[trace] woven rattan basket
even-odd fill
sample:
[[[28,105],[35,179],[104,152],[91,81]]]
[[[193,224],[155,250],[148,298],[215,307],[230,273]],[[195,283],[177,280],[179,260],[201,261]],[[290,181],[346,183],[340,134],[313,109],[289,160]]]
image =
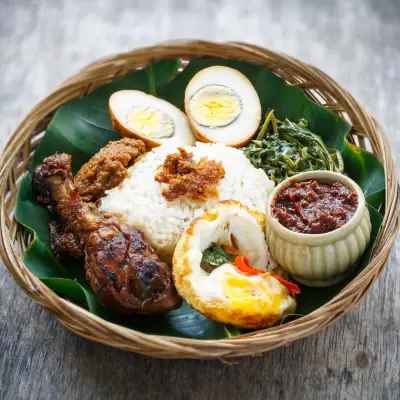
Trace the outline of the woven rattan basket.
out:
[[[247,44],[237,43],[218,43],[198,41],[181,41],[139,49],[95,62],[64,82],[61,87],[37,105],[26,117],[14,132],[4,150],[0,164],[0,189],[1,215],[0,252],[7,268],[28,295],[52,313],[65,327],[83,337],[125,350],[161,358],[194,358],[205,359],[218,358],[227,361],[233,357],[258,354],[288,344],[325,328],[355,306],[364,296],[382,271],[387,260],[399,226],[399,193],[389,143],[380,126],[368,112],[344,89],[318,69],[282,54]],[[28,163],[52,116],[59,107],[74,98],[82,96],[103,84],[154,61],[167,58],[181,58],[186,61],[199,56],[213,56],[244,60],[266,67],[291,84],[301,87],[310,99],[328,108],[352,123],[351,141],[360,147],[372,149],[384,166],[386,177],[386,200],[384,221],[369,265],[352,282],[327,304],[305,317],[283,325],[230,339],[216,340],[196,340],[143,334],[108,322],[99,318],[80,307],[58,296],[28,270],[21,259],[30,237],[13,217],[19,182],[26,170]]]

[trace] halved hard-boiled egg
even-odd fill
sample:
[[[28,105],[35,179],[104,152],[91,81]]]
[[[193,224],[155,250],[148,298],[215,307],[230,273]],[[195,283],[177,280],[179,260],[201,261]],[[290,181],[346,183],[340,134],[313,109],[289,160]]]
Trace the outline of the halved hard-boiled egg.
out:
[[[124,90],[113,93],[109,100],[109,108],[112,121],[114,128],[124,136],[137,138],[142,140],[150,147],[156,147],[166,142],[175,144],[179,146],[191,145],[195,143],[195,137],[192,132],[187,118],[185,114],[173,105],[163,100],[136,90]]]
[[[185,92],[185,110],[194,132],[198,139],[204,142],[220,142],[232,147],[240,147],[249,142],[257,130],[261,119],[261,106],[257,92],[246,76],[234,69],[222,66],[213,66],[200,71],[190,81]]]
[[[262,212],[249,209],[237,201],[230,200],[219,203],[211,210],[193,221],[189,227],[181,236],[175,249],[173,260],[173,276],[175,285],[180,295],[195,309],[207,317],[215,321],[234,325],[241,328],[260,328],[272,325],[278,321],[285,315],[294,311],[296,307],[296,302],[288,287],[281,283],[285,281],[269,272],[276,264],[269,253],[264,234],[265,216]],[[211,246],[219,248],[216,259],[225,253],[235,253],[235,262],[231,262],[233,254],[210,272],[203,269],[204,253]],[[236,259],[249,261],[249,265],[239,265]]]

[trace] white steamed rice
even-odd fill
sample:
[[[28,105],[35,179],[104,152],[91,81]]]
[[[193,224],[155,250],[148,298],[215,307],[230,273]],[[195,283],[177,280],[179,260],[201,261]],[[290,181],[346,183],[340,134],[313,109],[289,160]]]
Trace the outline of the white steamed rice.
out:
[[[274,188],[274,183],[267,176],[263,170],[254,168],[244,154],[239,150],[219,143],[215,144],[202,143],[198,142],[195,146],[184,147],[187,151],[192,152],[196,161],[205,156],[212,160],[221,161],[225,171],[225,175],[218,184],[219,198],[201,202],[195,201],[183,195],[171,202],[167,201],[161,194],[162,186],[153,179],[158,167],[163,164],[166,156],[177,151],[177,148],[166,145],[161,146],[148,153],[129,170],[130,176],[122,182],[120,186],[106,192],[106,196],[102,199],[100,207],[102,210],[118,214],[128,223],[144,232],[158,254],[166,259],[171,259],[179,237],[192,220],[202,214],[220,200],[236,200],[251,208],[256,209],[264,213],[268,196]]]

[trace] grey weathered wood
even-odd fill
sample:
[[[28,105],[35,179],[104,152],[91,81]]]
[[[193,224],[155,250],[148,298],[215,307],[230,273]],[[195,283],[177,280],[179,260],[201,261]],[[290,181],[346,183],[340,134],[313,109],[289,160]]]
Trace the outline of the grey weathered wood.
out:
[[[283,51],[317,66],[336,79],[361,100],[383,125],[391,140],[395,156],[400,149],[399,123],[400,7],[398,1],[295,1],[254,0],[184,1],[102,1],[0,0],[0,148],[27,111],[66,77],[96,58],[135,47],[175,38],[189,37],[222,40],[243,40]],[[362,303],[340,321],[324,332],[258,358],[246,358],[238,365],[228,366],[214,361],[166,361],[125,353],[75,336],[58,324],[48,313],[25,296],[4,268],[0,268],[0,399],[71,399],[124,398],[230,399],[234,398],[259,399],[271,398],[348,399],[395,399],[400,397],[399,384],[400,272],[396,248],[392,253],[386,271]]]

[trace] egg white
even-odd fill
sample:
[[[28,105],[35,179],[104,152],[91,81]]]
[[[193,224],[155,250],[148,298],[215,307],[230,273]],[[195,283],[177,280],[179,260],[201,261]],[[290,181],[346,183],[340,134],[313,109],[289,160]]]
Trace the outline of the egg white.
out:
[[[234,69],[222,66],[214,66],[202,70],[195,75],[189,83],[185,92],[185,110],[196,135],[199,139],[206,142],[220,142],[233,147],[240,147],[247,143],[255,133],[260,123],[261,117],[261,104],[257,92],[246,76]],[[235,95],[240,99],[240,113],[229,123],[225,125],[221,122],[218,127],[211,120],[209,126],[205,126],[205,120],[197,121],[191,109],[191,102],[198,92],[208,87],[217,87],[215,86],[225,87],[233,91]]]
[[[259,328],[273,324],[286,314],[294,311],[296,304],[295,300],[278,280],[269,275],[267,271],[275,268],[276,264],[269,253],[264,237],[265,218],[264,214],[249,209],[238,202],[233,200],[219,203],[210,211],[193,221],[189,227],[182,235],[176,247],[173,260],[173,274],[175,285],[179,293],[192,307],[213,320],[245,328]],[[214,269],[210,274],[201,268],[202,253],[213,243],[221,245],[231,245],[231,234],[235,235],[235,243],[241,252],[249,257],[250,263],[253,267],[265,271],[266,274],[251,276],[246,275],[239,271],[234,265],[226,263]]]
[[[155,147],[165,143],[169,143],[178,146],[193,145],[196,139],[192,132],[186,115],[176,107],[166,101],[140,91],[134,90],[122,90],[112,94],[109,100],[109,108],[114,128],[124,136],[129,136],[138,138],[142,140],[151,147]],[[133,128],[129,120],[129,116],[132,111],[143,108],[144,112],[159,110],[160,112],[158,117],[160,124],[159,132],[155,131],[153,135],[143,134]],[[168,132],[167,137],[161,137],[163,132]],[[150,129],[143,129],[143,132],[148,132]],[[172,135],[169,134],[172,128]]]

